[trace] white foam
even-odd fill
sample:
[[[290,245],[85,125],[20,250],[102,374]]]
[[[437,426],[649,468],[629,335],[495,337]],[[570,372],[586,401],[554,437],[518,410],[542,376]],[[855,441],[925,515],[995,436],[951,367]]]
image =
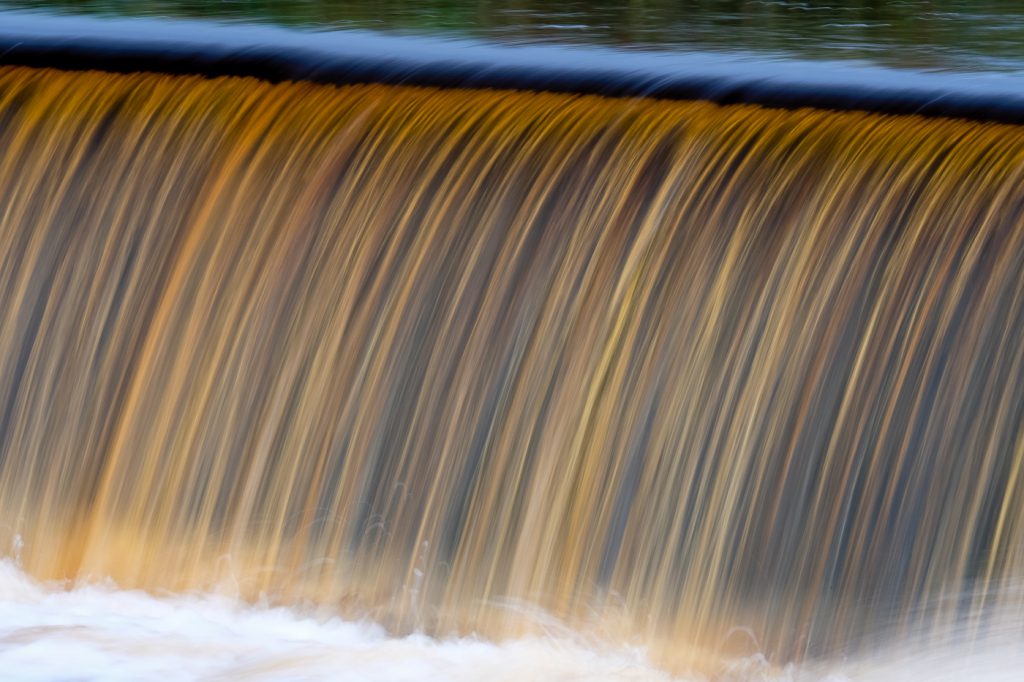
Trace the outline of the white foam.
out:
[[[437,640],[422,636],[394,637],[375,625],[338,619],[317,620],[284,608],[259,608],[217,595],[182,595],[160,598],[138,591],[119,590],[111,584],[83,586],[68,590],[35,582],[10,561],[0,561],[0,680],[16,682],[42,680],[276,680],[410,681],[545,680],[602,681],[669,680],[671,676],[653,666],[638,649],[597,650],[571,638],[531,638],[497,644],[472,638]],[[983,681],[998,682],[1024,679],[1024,646],[1018,617],[1006,628],[989,631],[983,641],[948,647],[899,645],[852,660],[810,664],[778,671],[758,657],[737,662],[723,678],[730,681],[827,682]]]
[[[469,638],[439,641],[422,636],[391,637],[374,625],[333,619],[322,621],[305,617],[283,608],[255,608],[218,596],[180,596],[157,598],[142,592],[119,590],[110,585],[86,586],[66,591],[32,581],[11,562],[0,562],[0,677],[4,680],[217,680],[385,680],[390,681],[453,680],[668,680],[669,676],[649,664],[639,650],[597,651],[572,641],[535,638],[496,644]]]

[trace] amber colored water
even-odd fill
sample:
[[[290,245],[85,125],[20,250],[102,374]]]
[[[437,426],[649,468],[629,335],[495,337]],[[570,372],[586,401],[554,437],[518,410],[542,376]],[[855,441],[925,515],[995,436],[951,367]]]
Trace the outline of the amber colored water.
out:
[[[604,637],[647,643],[666,666],[679,670],[753,647],[779,663],[857,650],[894,635],[983,630],[988,612],[1020,608],[1024,557],[1024,130],[955,120],[526,93],[267,83],[252,80],[0,69],[0,542],[22,539],[21,561],[38,578],[104,578],[157,592],[235,588],[247,597],[373,618],[397,632],[476,633],[495,638],[535,631],[549,618]]]

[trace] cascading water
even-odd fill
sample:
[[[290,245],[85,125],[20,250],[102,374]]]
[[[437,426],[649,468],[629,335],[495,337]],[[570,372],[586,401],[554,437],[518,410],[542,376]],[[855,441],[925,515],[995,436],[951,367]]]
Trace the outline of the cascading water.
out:
[[[321,85],[1,67],[0,72],[0,527],[30,574],[45,579],[112,577],[120,586],[162,591],[210,590],[229,582],[248,598],[371,617],[396,632],[475,633],[495,638],[535,632],[538,611],[601,636],[644,642],[667,667],[689,670],[750,639],[774,661],[809,660],[862,649],[890,637],[978,633],[991,616],[1024,607],[1014,581],[1024,576],[1024,131],[1018,126],[937,118],[467,89]]]

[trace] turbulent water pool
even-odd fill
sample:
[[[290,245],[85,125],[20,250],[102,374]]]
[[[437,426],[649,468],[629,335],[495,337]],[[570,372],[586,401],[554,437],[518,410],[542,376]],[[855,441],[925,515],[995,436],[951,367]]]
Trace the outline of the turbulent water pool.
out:
[[[157,597],[138,591],[119,590],[111,583],[72,588],[35,582],[11,562],[0,563],[0,676],[5,680],[260,680],[340,679],[351,680],[669,680],[669,676],[653,667],[639,650],[605,650],[566,635],[519,640],[498,644],[472,638],[437,640],[423,636],[391,637],[374,624],[307,617],[287,609],[245,605],[229,596],[192,594]]]
[[[288,609],[247,605],[225,594],[152,595],[139,591],[120,590],[110,582],[72,588],[35,581],[11,561],[0,562],[0,677],[12,681],[89,680],[270,680],[433,681],[510,680],[621,681],[696,680],[701,678],[674,678],[651,663],[641,649],[607,648],[558,627],[550,636],[493,643],[473,638],[438,640],[419,635],[394,638],[373,623],[307,617]],[[970,646],[950,646],[927,650],[897,644],[881,655],[854,660],[820,662],[777,669],[756,655],[730,664],[722,679],[732,682],[830,682],[932,680],[996,682],[1018,680],[1024,655],[1009,629],[992,631],[985,639]]]

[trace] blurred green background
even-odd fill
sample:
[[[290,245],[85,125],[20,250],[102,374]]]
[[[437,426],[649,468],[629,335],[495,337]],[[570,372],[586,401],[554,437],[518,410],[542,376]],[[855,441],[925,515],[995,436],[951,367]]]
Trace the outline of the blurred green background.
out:
[[[0,8],[115,15],[141,15],[269,22],[293,26],[323,28],[367,28],[477,37],[512,43],[546,42],[608,44],[636,48],[743,50],[782,56],[799,56],[826,59],[860,59],[889,65],[948,70],[1016,71],[1024,68],[1024,0],[847,0],[828,2],[782,0],[589,0],[585,2],[544,2],[536,0],[420,0],[408,3],[391,0],[292,0],[282,1],[226,0],[202,2],[183,0],[0,0]]]

